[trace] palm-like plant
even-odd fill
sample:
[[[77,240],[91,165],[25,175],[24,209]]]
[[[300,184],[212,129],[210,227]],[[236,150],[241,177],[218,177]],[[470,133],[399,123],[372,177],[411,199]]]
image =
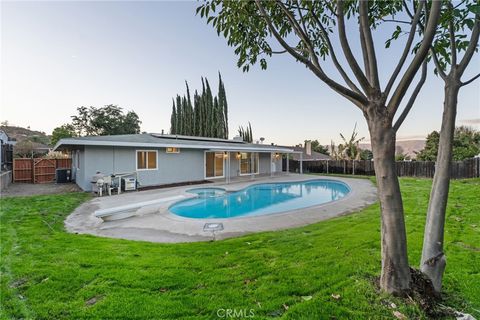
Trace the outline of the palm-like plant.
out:
[[[336,160],[360,160],[361,156],[361,150],[359,146],[360,142],[365,139],[364,137],[357,139],[358,133],[356,130],[357,125],[356,122],[353,131],[349,139],[347,140],[344,135],[340,132],[340,136],[344,142],[336,147],[333,141],[331,143],[331,157]]]

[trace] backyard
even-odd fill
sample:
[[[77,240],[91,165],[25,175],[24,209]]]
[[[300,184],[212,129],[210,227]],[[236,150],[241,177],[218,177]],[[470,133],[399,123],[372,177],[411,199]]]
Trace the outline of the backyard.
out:
[[[104,238],[66,233],[63,226],[64,218],[79,204],[89,199],[89,195],[77,192],[57,195],[5,198],[1,200],[0,222],[1,230],[1,319],[153,318],[164,319],[209,319],[221,317],[228,308],[254,319],[281,317],[288,319],[321,319],[394,318],[395,310],[409,318],[426,318],[420,307],[413,302],[378,293],[374,280],[380,273],[380,240],[379,205],[375,204],[355,214],[285,231],[260,233],[222,241],[178,244],[160,244]],[[480,179],[452,180],[446,223],[445,248],[448,261],[444,282],[443,305],[480,317],[480,203]],[[418,266],[420,258],[426,209],[431,183],[431,179],[401,178],[401,185],[405,206],[410,265]]]

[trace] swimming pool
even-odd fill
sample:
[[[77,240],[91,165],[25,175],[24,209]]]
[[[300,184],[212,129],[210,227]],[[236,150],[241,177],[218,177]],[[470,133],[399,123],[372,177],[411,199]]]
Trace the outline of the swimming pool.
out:
[[[300,182],[266,183],[253,185],[239,191],[223,194],[218,192],[218,188],[209,193],[208,188],[192,189],[192,193],[196,193],[200,196],[178,202],[169,207],[169,211],[179,216],[191,218],[224,218],[270,214],[293,210],[317,205],[337,200],[343,198],[350,192],[350,188],[344,183],[339,181],[329,180],[321,179],[323,180],[312,180]],[[215,195],[204,197],[205,193]]]

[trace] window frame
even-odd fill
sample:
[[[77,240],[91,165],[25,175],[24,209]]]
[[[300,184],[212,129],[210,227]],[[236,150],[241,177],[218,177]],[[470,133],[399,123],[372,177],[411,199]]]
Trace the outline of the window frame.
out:
[[[253,157],[258,160],[257,167],[257,171],[252,173],[253,172],[246,173],[242,173],[241,170],[241,155],[239,159],[238,158],[239,172],[239,176],[243,176],[254,175],[258,175],[260,172],[260,153],[258,152],[239,152],[241,153],[239,154],[244,153],[250,154],[250,158],[252,158],[252,154],[256,155]]]
[[[75,166],[76,170],[80,170],[80,150],[77,149],[75,153]]]
[[[169,154],[179,154],[180,152],[180,148],[176,147],[166,147],[166,153]],[[169,149],[172,149],[177,151],[169,151]]]
[[[205,180],[218,179],[225,178],[226,172],[226,161],[229,161],[229,159],[225,159],[223,151],[211,151],[205,150],[204,153],[204,178]],[[223,174],[224,175],[220,176],[207,177],[206,162],[207,159],[206,156],[208,152],[214,153],[214,159],[217,153],[222,153],[223,161]],[[215,160],[214,162],[214,173],[215,171],[215,165],[216,167]]]
[[[153,171],[158,170],[158,150],[145,150],[137,149],[135,153],[135,163],[136,171]],[[138,168],[138,153],[141,152],[146,152],[147,156],[146,157],[147,161],[146,162],[147,168]],[[155,161],[156,167],[154,168],[148,168],[148,153],[151,152],[156,154],[156,163]]]

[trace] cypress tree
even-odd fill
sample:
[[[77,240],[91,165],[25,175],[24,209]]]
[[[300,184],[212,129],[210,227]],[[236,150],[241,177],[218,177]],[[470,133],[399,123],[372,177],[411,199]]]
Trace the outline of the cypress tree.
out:
[[[197,91],[195,89],[194,100],[194,134],[195,136],[199,136],[201,135],[200,130],[200,123],[201,119],[200,110],[200,96],[199,96]]]
[[[228,129],[228,106],[226,98],[226,94],[224,84],[222,80],[220,72],[219,73],[219,89],[218,93],[219,101],[219,105],[222,110],[222,122],[224,127],[223,130],[223,138],[228,139],[229,134]]]
[[[219,112],[220,108],[219,107],[218,98],[214,97],[212,121],[211,125],[212,127],[212,137],[221,137],[221,132],[220,128],[221,124],[221,120],[219,116]]]
[[[177,134],[181,135],[185,134],[183,132],[183,120],[182,122],[183,116],[183,109],[181,97],[178,94],[176,98],[177,112]]]
[[[186,109],[188,110],[188,122],[188,135],[194,135],[194,115],[192,103],[189,89],[187,81],[185,81],[186,85],[187,93],[186,105],[187,105]]]
[[[173,102],[171,118],[171,125],[170,132],[173,134],[223,138],[228,139],[228,108],[224,84],[219,72],[219,84],[217,96],[213,96],[211,88],[207,78],[201,78],[202,86],[202,91],[200,95],[196,90],[193,97],[193,105],[188,84],[185,80],[187,94],[182,96],[177,95]],[[248,135],[248,126],[244,132]]]
[[[177,116],[175,104],[175,101],[172,99],[173,104],[172,109],[171,120],[170,134],[176,134],[177,127],[176,122],[177,124]]]
[[[206,106],[207,112],[205,125],[207,133],[206,137],[215,137],[214,116],[214,105],[212,92],[207,78],[205,78],[206,88]]]

